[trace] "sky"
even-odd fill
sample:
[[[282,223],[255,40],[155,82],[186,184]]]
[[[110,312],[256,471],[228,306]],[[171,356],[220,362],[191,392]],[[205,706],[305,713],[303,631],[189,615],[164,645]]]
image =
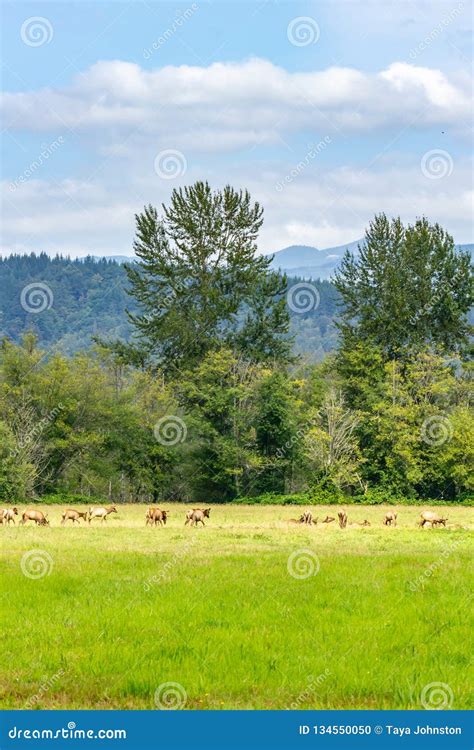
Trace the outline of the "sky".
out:
[[[41,251],[73,255],[132,255],[135,215],[145,204],[166,205],[174,188],[205,179],[217,190],[227,184],[247,190],[263,205],[265,219],[259,240],[259,251],[268,253],[296,243],[325,248],[359,240],[374,214],[384,212],[410,222],[423,215],[443,225],[458,243],[472,242],[472,9],[469,1],[356,0],[309,2],[198,0],[194,2],[17,2],[1,4],[3,47],[2,88],[2,233],[0,253]]]

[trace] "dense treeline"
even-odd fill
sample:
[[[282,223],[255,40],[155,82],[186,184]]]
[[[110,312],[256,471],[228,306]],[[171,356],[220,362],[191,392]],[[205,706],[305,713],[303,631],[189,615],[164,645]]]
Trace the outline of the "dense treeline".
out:
[[[138,303],[127,294],[128,280],[124,265],[112,260],[89,258],[75,260],[65,257],[50,257],[43,253],[38,255],[14,255],[0,259],[0,336],[19,343],[23,335],[30,331],[36,334],[43,347],[69,354],[73,354],[91,346],[95,337],[108,337],[128,342],[132,339],[134,328],[125,311],[138,312]],[[294,341],[294,351],[309,361],[321,361],[326,353],[336,349],[337,333],[335,322],[338,294],[333,284],[327,281],[313,280],[312,284],[319,294],[319,304],[303,313],[290,310],[290,331]],[[44,302],[37,296],[36,305],[52,303],[39,313],[29,310],[27,305],[22,306],[22,291],[29,286],[39,283],[46,285]],[[289,288],[304,281],[300,278],[288,278]]]
[[[54,348],[67,353],[72,353],[91,345],[93,335],[109,334],[128,340],[132,330],[125,311],[127,307],[136,310],[136,305],[126,292],[126,277],[124,268],[117,262],[90,258],[78,260],[62,257],[52,258],[43,253],[38,255],[15,255],[0,259],[0,334],[18,342],[27,331],[34,331],[44,348]]]
[[[316,501],[334,501],[349,497],[369,501],[396,497],[461,500],[474,491],[474,428],[472,416],[472,372],[466,316],[472,304],[472,271],[469,256],[456,251],[449,235],[423,218],[410,227],[378,215],[367,230],[365,248],[357,258],[347,255],[336,280],[341,305],[339,348],[321,363],[309,363],[294,356],[289,316],[314,290],[291,285],[256,254],[256,238],[263,216],[247,194],[229,188],[215,193],[203,182],[175,192],[161,214],[150,205],[137,217],[136,264],[127,270],[131,304],[127,304],[134,340],[97,336],[94,345],[71,356],[44,350],[33,333],[26,334],[20,343],[4,338],[0,353],[0,498],[18,500],[54,494],[110,497],[118,501],[167,499],[212,502],[267,495],[279,496],[305,492]]]
[[[394,496],[458,499],[473,489],[474,435],[471,407],[472,370],[465,362],[426,351],[410,363],[384,362],[379,350],[359,346],[339,364],[334,356],[322,364],[284,368],[252,364],[225,349],[208,354],[194,371],[183,373],[179,381],[167,381],[159,373],[126,365],[101,347],[69,357],[58,354],[44,358],[30,335],[19,345],[3,342],[0,364],[0,497],[4,500],[22,500],[53,493],[110,496],[118,500],[143,500],[165,498],[208,502],[269,493],[288,494],[311,491],[318,500],[336,498],[341,494]]]

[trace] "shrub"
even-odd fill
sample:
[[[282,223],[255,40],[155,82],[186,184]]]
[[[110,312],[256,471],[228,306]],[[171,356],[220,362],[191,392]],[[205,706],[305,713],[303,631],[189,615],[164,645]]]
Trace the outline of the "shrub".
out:
[[[88,496],[79,494],[67,493],[58,493],[56,494],[46,495],[38,499],[37,502],[50,505],[64,505],[85,504],[90,505],[99,503],[103,504],[108,502],[108,500],[102,496]]]

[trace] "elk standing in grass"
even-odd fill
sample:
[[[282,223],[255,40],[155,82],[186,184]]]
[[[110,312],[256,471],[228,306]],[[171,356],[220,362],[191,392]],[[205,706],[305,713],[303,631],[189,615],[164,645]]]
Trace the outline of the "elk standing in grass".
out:
[[[185,526],[189,523],[193,526],[197,526],[199,521],[205,527],[204,518],[210,518],[210,512],[211,508],[206,509],[194,509],[186,514]]]
[[[115,505],[107,507],[89,507],[88,521],[90,525],[91,520],[96,518],[100,518],[102,522],[106,521],[109,514],[113,513],[117,513]]]
[[[429,511],[424,511],[420,517],[419,526],[423,528],[427,523],[432,527],[439,525],[446,526],[447,518],[440,517],[437,513]]]
[[[6,523],[8,526],[12,520],[15,526],[15,520],[14,516],[18,514],[18,510],[16,506],[11,509],[9,508],[0,510],[0,524]]]
[[[20,525],[24,525],[28,520],[34,521],[36,525],[49,526],[49,521],[46,515],[41,511],[37,510],[28,510],[23,513]]]
[[[166,524],[167,518],[169,511],[156,508],[149,508],[146,518],[146,525],[150,524],[155,526],[158,525],[162,526]]]
[[[397,513],[393,511],[388,511],[385,515],[383,522],[384,525],[389,526],[396,526],[397,524]]]
[[[62,513],[62,518],[61,525],[65,524],[67,520],[72,520],[73,524],[80,521],[81,517],[85,521],[87,521],[88,511],[80,511],[73,509],[67,509]]]

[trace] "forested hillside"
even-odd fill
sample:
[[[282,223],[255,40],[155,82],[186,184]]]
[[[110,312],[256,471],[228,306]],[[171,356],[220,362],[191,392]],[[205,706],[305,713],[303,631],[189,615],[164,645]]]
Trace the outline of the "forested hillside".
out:
[[[0,499],[18,500],[68,494],[126,500],[172,499],[199,502],[229,502],[255,496],[277,498],[304,493],[305,502],[403,499],[462,500],[472,496],[474,452],[469,312],[474,301],[471,254],[457,250],[450,234],[424,218],[409,226],[380,214],[368,226],[360,253],[346,254],[332,285],[285,278],[271,268],[271,259],[257,255],[257,236],[263,221],[262,209],[248,194],[229,187],[216,192],[206,183],[199,183],[172,192],[170,204],[161,211],[149,204],[136,218],[135,263],[125,267],[112,262],[16,257],[2,261],[2,342],[0,350]],[[338,347],[317,364],[295,356],[294,337],[298,348],[320,357],[326,348]],[[337,343],[334,325],[337,297],[339,304]]]
[[[124,265],[111,260],[90,258],[74,260],[64,257],[51,258],[45,254],[33,255],[15,255],[0,259],[0,337],[6,336],[17,343],[26,331],[36,332],[43,346],[67,353],[73,353],[90,346],[94,336],[130,341],[133,329],[125,311],[137,312],[138,304],[126,291],[128,283]],[[319,361],[336,346],[337,337],[334,322],[337,311],[337,292],[330,282],[311,281],[309,285],[317,290],[319,299],[310,301],[310,309],[304,312],[290,309],[291,325],[290,329],[295,341],[295,352],[304,356],[306,361]],[[289,288],[304,281],[299,278],[290,278],[287,283]],[[31,289],[22,302],[22,292],[30,285]],[[39,315],[37,308],[46,306]],[[35,301],[35,287],[38,295]]]

